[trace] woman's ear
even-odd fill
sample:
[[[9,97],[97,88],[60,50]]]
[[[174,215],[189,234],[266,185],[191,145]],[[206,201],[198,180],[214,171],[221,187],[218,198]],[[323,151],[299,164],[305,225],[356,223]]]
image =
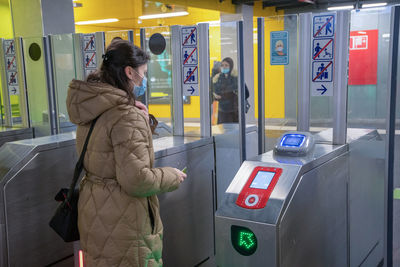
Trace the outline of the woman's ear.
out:
[[[126,66],[124,69],[126,76],[131,80],[133,80],[134,74],[133,68],[129,66]]]

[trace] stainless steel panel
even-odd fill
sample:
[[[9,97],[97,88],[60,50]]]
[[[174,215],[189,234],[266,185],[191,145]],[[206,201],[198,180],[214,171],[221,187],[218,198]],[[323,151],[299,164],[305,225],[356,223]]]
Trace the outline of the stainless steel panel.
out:
[[[67,187],[71,179],[76,158],[75,145],[54,150],[40,152],[12,178],[8,180],[4,188],[4,195],[6,222],[7,244],[9,258],[8,262],[9,266],[44,266],[52,263],[72,254],[72,244],[66,243],[47,225],[58,204],[54,201],[54,196],[61,187]]]
[[[384,194],[385,160],[384,141],[360,141],[350,144],[349,155],[349,210],[350,216],[349,220],[350,242],[350,266],[360,266],[368,256],[370,265],[362,265],[365,266],[377,266],[379,262],[383,259],[384,225]],[[376,252],[370,255],[374,249]]]
[[[172,166],[181,169],[187,166],[187,179],[183,182],[178,190],[163,194],[159,196],[161,217],[164,225],[164,237],[163,256],[164,266],[168,267],[183,266],[194,266],[214,255],[214,211],[213,182],[214,160],[214,151],[212,142],[198,147],[190,148],[175,154],[158,158],[155,163],[156,167],[165,166]]]
[[[330,266],[335,266],[342,267],[347,265],[347,215],[346,202],[348,175],[348,164],[346,156],[341,156],[315,168],[303,175],[283,216],[279,229],[279,249],[280,259],[279,266],[307,266],[311,267]]]
[[[241,220],[217,216],[215,217],[215,229],[218,234],[218,238],[216,238],[216,261],[218,267],[234,267],[257,266],[270,267],[277,266],[276,258],[277,254],[276,241],[276,227],[273,225],[266,224],[245,220]],[[253,255],[249,256],[243,256],[236,251],[231,243],[231,226],[233,225],[247,227],[254,233],[257,239],[257,249]],[[301,265],[292,265],[296,267]]]
[[[1,128],[0,131],[0,146],[1,146],[6,143],[9,142],[26,139],[33,138],[33,129],[31,128]]]

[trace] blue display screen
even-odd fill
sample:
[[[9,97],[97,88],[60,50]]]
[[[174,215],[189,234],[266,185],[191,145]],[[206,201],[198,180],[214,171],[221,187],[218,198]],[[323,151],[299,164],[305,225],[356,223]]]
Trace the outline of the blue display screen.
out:
[[[288,134],[283,137],[281,142],[281,146],[292,147],[300,147],[303,143],[305,139],[305,137],[304,135],[296,134]]]

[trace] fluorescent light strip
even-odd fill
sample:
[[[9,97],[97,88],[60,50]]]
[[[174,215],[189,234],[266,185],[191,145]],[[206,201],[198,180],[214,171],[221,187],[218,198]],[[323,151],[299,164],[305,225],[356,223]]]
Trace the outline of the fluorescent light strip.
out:
[[[362,4],[362,8],[365,8],[378,7],[386,6],[387,4],[385,1],[384,3],[380,3],[366,4]]]
[[[115,18],[111,18],[109,19],[95,20],[87,21],[83,21],[75,22],[76,25],[83,25],[94,24],[107,23],[118,22],[119,20]]]
[[[350,5],[346,6],[342,6],[328,7],[328,10],[332,11],[335,10],[341,10],[354,9],[354,6],[353,5]]]
[[[165,18],[171,17],[184,16],[189,14],[189,13],[185,11],[181,11],[183,12],[179,12],[163,13],[157,14],[145,15],[139,16],[139,19],[142,20],[148,19]]]

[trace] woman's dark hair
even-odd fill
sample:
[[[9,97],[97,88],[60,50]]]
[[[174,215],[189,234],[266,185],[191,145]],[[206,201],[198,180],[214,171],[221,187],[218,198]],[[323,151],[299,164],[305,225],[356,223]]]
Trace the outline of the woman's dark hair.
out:
[[[138,47],[133,45],[127,41],[114,38],[110,45],[107,47],[106,52],[103,56],[103,62],[99,71],[88,76],[87,81],[98,81],[110,84],[115,87],[126,91],[130,99],[135,99],[131,88],[129,79],[125,73],[125,67],[130,66],[135,69],[140,66],[146,64],[150,58],[147,53]]]
[[[230,72],[232,71],[234,66],[234,63],[232,59],[233,58],[227,57],[223,59],[222,62],[227,62],[229,64],[230,68]]]

